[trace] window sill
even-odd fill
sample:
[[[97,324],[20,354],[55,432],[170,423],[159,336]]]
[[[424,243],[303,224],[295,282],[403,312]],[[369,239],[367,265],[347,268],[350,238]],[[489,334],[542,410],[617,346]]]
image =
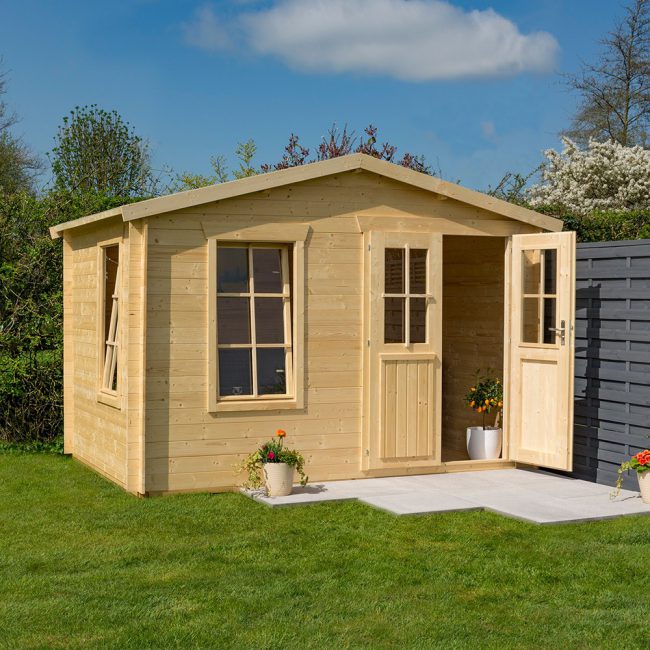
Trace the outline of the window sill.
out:
[[[301,409],[303,405],[298,403],[297,399],[280,400],[278,399],[270,400],[258,399],[254,400],[230,401],[221,401],[214,404],[209,408],[209,412],[234,412],[257,411],[270,411],[295,409]]]
[[[122,406],[121,396],[117,394],[114,394],[101,391],[98,391],[96,395],[96,401],[102,404],[116,409],[121,410]]]

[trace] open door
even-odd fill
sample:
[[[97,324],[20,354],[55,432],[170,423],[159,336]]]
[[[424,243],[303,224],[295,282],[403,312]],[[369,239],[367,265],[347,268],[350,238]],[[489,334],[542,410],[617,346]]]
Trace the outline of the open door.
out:
[[[519,462],[563,470],[572,471],[575,280],[575,232],[512,235],[511,252],[509,374],[506,387],[507,423],[510,439],[510,458]]]
[[[365,343],[364,364],[364,428],[361,465],[363,470],[391,468],[424,467],[439,464],[441,459],[441,372],[442,238],[440,234],[372,231],[365,234],[364,297]]]

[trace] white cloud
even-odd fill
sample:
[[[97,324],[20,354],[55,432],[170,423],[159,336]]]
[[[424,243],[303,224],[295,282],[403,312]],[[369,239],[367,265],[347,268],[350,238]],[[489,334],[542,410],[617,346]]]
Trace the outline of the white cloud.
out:
[[[212,51],[227,49],[233,44],[227,26],[218,19],[210,5],[204,5],[196,10],[190,22],[181,25],[184,41],[188,44],[197,48]]]
[[[421,82],[433,80],[511,75],[527,71],[548,73],[553,67],[559,48],[556,39],[546,31],[523,35],[515,24],[491,9],[466,11],[441,0],[280,0],[269,9],[240,14],[239,18],[250,47],[260,53],[277,56],[289,66],[306,71],[353,72],[388,75],[398,79]],[[210,31],[208,22],[200,33]]]

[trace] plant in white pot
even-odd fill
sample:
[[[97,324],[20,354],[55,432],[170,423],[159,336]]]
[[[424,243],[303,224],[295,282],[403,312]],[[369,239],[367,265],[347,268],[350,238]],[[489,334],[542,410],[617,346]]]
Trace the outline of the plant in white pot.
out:
[[[292,493],[294,473],[298,473],[301,485],[307,485],[308,478],[304,472],[304,457],[295,450],[288,449],[284,446],[285,430],[278,429],[274,438],[263,445],[257,450],[249,455],[239,469],[247,472],[248,477],[243,487],[257,489],[264,483],[266,487],[267,495],[272,497],[288,495]]]
[[[482,376],[479,370],[477,374],[477,381],[469,390],[465,399],[467,405],[483,417],[482,426],[476,426],[468,427],[466,431],[466,439],[468,455],[473,460],[496,459],[500,457],[502,445],[502,430],[499,426],[503,404],[503,389],[501,381],[491,375],[489,368],[486,374]],[[486,426],[486,416],[496,411],[494,426]]]
[[[620,492],[623,479],[623,472],[633,470],[636,472],[639,484],[639,488],[641,496],[643,502],[650,504],[650,450],[646,449],[633,456],[630,460],[623,462],[618,471],[618,477],[616,485],[616,489],[612,496],[616,497]]]

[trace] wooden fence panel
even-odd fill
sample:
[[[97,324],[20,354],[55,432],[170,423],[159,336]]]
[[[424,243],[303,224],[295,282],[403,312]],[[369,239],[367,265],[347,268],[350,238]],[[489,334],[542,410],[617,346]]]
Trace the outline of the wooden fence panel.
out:
[[[614,484],[619,464],[631,455],[650,445],[650,240],[578,244],[577,250],[575,397],[574,440],[574,476],[606,484]],[[632,474],[624,481],[624,486],[637,490],[636,477]]]

